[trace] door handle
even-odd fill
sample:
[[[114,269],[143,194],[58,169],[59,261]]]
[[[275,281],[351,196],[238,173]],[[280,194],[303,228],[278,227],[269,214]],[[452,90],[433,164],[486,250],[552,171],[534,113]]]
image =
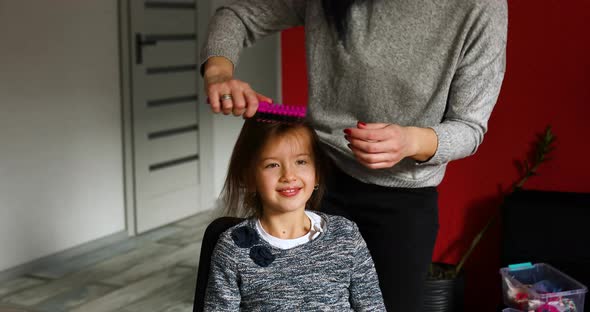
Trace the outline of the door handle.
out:
[[[143,47],[146,46],[150,46],[155,45],[157,44],[157,40],[150,37],[146,35],[142,35],[141,33],[136,33],[135,36],[135,47],[136,61],[136,65],[139,65],[143,63]]]

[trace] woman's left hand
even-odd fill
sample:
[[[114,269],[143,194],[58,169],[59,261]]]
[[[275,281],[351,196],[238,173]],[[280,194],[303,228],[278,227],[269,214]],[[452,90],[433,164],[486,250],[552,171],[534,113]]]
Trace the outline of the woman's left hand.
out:
[[[365,166],[372,169],[380,169],[392,167],[404,158],[409,157],[419,161],[424,161],[433,156],[436,151],[437,145],[437,138],[434,130],[429,128],[405,127],[394,124],[378,123],[365,123],[359,122],[356,128],[350,128],[344,129],[346,139],[350,142],[349,147],[358,161]]]

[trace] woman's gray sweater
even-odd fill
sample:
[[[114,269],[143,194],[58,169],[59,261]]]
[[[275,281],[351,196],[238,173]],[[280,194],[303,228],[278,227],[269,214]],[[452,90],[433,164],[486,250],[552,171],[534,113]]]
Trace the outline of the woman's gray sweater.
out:
[[[385,311],[382,297],[372,259],[356,224],[342,217],[318,213],[326,222],[326,230],[315,239],[307,243],[285,250],[274,247],[259,237],[255,229],[255,219],[249,219],[231,228],[222,234],[214,250],[205,301],[205,311]]]
[[[236,65],[241,48],[252,45],[257,39],[280,30],[300,25],[305,26],[309,92],[308,117],[324,144],[328,153],[340,169],[361,181],[378,185],[398,187],[422,187],[438,185],[442,179],[448,162],[473,154],[483,139],[489,117],[498,97],[505,69],[505,51],[507,31],[507,0],[373,0],[356,2],[351,9],[346,45],[339,41],[333,28],[327,23],[320,0],[241,0],[219,8],[211,22],[207,42],[202,52],[202,62],[212,56],[225,56]],[[438,147],[434,156],[425,163],[417,163],[408,157],[390,169],[370,170],[355,160],[344,138],[343,129],[356,126],[357,121],[392,123],[402,125],[433,128],[438,137]]]

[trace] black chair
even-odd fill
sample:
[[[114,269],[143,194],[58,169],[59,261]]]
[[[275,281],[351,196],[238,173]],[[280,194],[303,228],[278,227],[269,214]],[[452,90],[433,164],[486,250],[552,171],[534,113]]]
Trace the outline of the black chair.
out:
[[[211,258],[215,246],[220,235],[228,229],[233,226],[244,220],[243,218],[227,217],[222,217],[213,221],[207,228],[203,236],[202,244],[198,268],[196,286],[194,298],[194,303],[193,312],[202,312],[204,309],[204,300],[206,288],[208,280]]]

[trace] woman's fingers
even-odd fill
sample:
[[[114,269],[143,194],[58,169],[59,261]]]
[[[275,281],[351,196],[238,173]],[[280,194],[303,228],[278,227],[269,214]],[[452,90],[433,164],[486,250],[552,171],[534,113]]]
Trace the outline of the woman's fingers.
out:
[[[230,114],[233,108],[234,96],[233,92],[229,91],[220,92],[220,96],[221,110],[224,115],[226,115]]]
[[[378,169],[389,168],[393,167],[398,161],[392,159],[389,154],[384,153],[378,154],[364,154],[354,149],[354,147],[350,147],[355,157],[360,164],[368,168],[374,169]]]
[[[391,142],[385,141],[368,141],[357,139],[347,135],[345,139],[349,141],[352,146],[361,151],[365,153],[372,153],[370,154],[379,153],[384,153],[389,151],[393,148],[390,146]]]
[[[374,169],[389,168],[393,166],[410,154],[407,132],[404,127],[395,124],[373,123],[364,124],[359,122],[356,128],[348,128],[344,130],[346,134],[344,138],[350,142],[349,147],[358,161],[365,166]]]
[[[272,99],[257,93],[246,83],[235,79],[225,80],[209,84],[207,87],[208,100],[212,110],[215,114],[221,112],[226,115],[232,114],[236,116],[243,116],[247,118],[254,116],[258,107],[259,101],[265,101],[272,102]]]
[[[259,99],[257,96],[257,93],[252,90],[245,90],[244,94],[246,101],[246,105],[244,113],[243,111],[243,115],[246,119],[247,118],[253,117],[256,112],[258,107]]]
[[[233,97],[232,101],[233,103],[232,112],[234,116],[240,116],[244,113],[246,106],[246,101],[244,96],[244,92],[237,92],[232,94]]]
[[[382,141],[387,139],[391,137],[389,126],[391,126],[390,124],[377,123],[373,124],[365,124],[364,128],[349,128],[345,129],[345,133],[349,136],[353,138],[365,141],[371,142]]]
[[[391,167],[401,160],[400,158],[400,154],[395,152],[371,153],[367,153],[355,147],[351,144],[348,144],[349,147],[352,151],[355,157],[359,162],[367,167],[375,169],[382,168],[387,168]]]
[[[211,90],[207,92],[208,96],[207,100],[211,107],[211,109],[214,113],[218,113],[221,111],[220,108],[221,107],[220,98],[219,92],[216,90]]]
[[[259,101],[264,101],[269,103],[273,103],[273,100],[270,98],[266,96],[259,93],[256,93],[256,96]]]

